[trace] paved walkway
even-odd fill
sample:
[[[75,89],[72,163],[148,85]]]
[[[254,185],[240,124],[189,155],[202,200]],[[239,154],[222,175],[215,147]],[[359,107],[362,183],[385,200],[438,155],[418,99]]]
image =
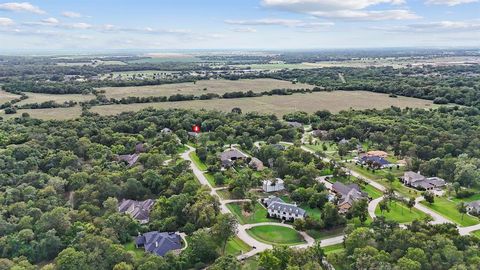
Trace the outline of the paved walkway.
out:
[[[368,211],[369,215],[372,219],[376,218],[376,216],[375,211],[378,205],[384,198],[384,196],[382,196],[369,202],[368,207]]]

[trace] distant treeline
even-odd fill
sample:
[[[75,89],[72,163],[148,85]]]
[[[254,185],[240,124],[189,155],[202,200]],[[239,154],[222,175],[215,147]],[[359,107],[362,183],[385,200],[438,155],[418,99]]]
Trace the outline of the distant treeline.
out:
[[[288,80],[298,80],[299,82],[318,85],[331,90],[349,90],[356,91],[360,90],[433,100],[436,103],[442,104],[449,103],[472,106],[480,106],[480,65],[473,65],[469,66],[429,67],[408,68],[396,69],[389,67],[347,68],[342,67],[302,70],[298,69],[294,70],[285,70],[270,74],[269,78]],[[342,81],[339,74],[341,74],[346,81]]]

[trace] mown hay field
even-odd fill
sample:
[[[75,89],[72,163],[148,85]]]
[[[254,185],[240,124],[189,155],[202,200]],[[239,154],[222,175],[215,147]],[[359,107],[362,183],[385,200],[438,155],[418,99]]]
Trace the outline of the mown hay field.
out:
[[[228,92],[240,91],[245,92],[250,90],[254,92],[261,92],[276,89],[312,89],[316,86],[301,83],[293,84],[292,82],[272,79],[246,79],[244,80],[238,80],[234,81],[230,80],[202,80],[195,82],[169,84],[150,86],[122,87],[112,87],[98,88],[98,90],[104,90],[107,97],[119,99],[131,96],[139,97],[160,96],[169,96],[178,94],[187,95],[194,95],[198,96],[209,93],[215,93],[221,95]]]
[[[318,92],[306,94],[296,94],[288,96],[266,96],[250,98],[202,100],[173,102],[116,105],[96,106],[91,109],[92,112],[104,115],[113,115],[128,111],[138,111],[145,108],[150,107],[161,109],[177,108],[192,109],[220,110],[229,112],[232,108],[237,107],[241,108],[243,112],[256,112],[274,114],[279,116],[296,111],[303,111],[311,113],[316,111],[325,109],[334,113],[352,108],[357,110],[374,108],[381,109],[387,108],[394,106],[403,108],[407,107],[416,108],[430,108],[435,107],[431,101],[413,98],[405,97],[392,98],[385,94],[362,91],[335,91],[333,92]]]
[[[0,90],[0,104],[2,104],[17,98],[21,98],[19,97],[21,96],[13,94],[5,91],[4,90]]]
[[[16,104],[19,105],[34,103],[41,103],[49,101],[54,101],[60,104],[65,102],[68,101],[73,101],[78,102],[87,101],[95,98],[96,97],[92,94],[88,95],[74,94],[56,95],[52,94],[30,93],[25,93],[29,98],[22,101]]]

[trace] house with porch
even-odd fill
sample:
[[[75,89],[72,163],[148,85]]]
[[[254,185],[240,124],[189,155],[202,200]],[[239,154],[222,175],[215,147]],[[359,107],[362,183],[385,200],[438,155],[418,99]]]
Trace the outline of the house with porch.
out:
[[[337,207],[338,205],[339,213],[343,214],[349,211],[355,202],[361,200],[365,199],[369,200],[368,193],[361,191],[360,187],[356,184],[346,185],[340,182],[336,182],[331,186],[331,191],[337,196],[338,200]]]
[[[138,236],[135,241],[136,247],[139,248],[144,247],[145,251],[159,256],[163,256],[169,252],[172,251],[178,250],[182,248],[182,242],[181,237],[179,234],[172,232],[164,232],[152,231]]]
[[[220,158],[221,164],[223,168],[228,168],[234,165],[235,162],[239,160],[245,160],[247,159],[247,155],[246,155],[237,149],[233,148],[232,148],[225,151],[220,154]]]
[[[443,188],[446,184],[445,180],[438,177],[428,177],[428,178],[420,174],[420,172],[417,173],[412,171],[407,171],[402,178],[402,180],[405,185],[413,187],[420,190],[431,190]]]

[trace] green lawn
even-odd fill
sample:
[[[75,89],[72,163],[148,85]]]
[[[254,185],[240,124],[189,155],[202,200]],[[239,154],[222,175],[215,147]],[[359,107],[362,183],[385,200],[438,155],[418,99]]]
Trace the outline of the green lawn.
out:
[[[480,193],[476,194],[475,194],[469,197],[460,199],[456,198],[452,198],[452,201],[457,202],[455,203],[466,202],[471,202],[475,201],[480,200]]]
[[[182,144],[183,145],[180,145],[177,149],[177,153],[179,154],[183,153],[188,150],[188,146],[187,148],[186,146]]]
[[[424,205],[454,222],[462,226],[471,226],[480,223],[480,222],[477,218],[464,214],[462,220],[462,215],[457,209],[457,204],[454,202],[449,200],[444,197],[435,197],[435,200],[433,204],[429,204],[428,202],[424,201],[420,202]]]
[[[477,236],[479,239],[480,237],[480,230],[478,230],[473,232],[470,234]]]
[[[204,175],[205,177],[212,187],[216,187],[215,179],[214,179],[213,175],[212,175],[209,173],[204,173]]]
[[[337,244],[325,247],[323,249],[326,255],[327,254],[334,253],[343,251],[344,249],[343,243],[339,243],[341,244]]]
[[[247,245],[247,244],[237,237],[234,237],[228,241],[225,250],[225,254],[228,255],[232,255],[236,256],[249,251],[251,250],[251,247]]]
[[[372,199],[375,199],[380,197],[383,196],[383,193],[379,190],[372,186],[368,184],[363,189],[363,191],[367,192]]]
[[[220,197],[226,200],[233,199],[233,198],[232,194],[227,190],[229,189],[224,189],[226,190],[218,190],[217,193]]]
[[[390,203],[390,211],[382,214],[378,205],[374,212],[378,216],[384,216],[386,219],[393,220],[399,223],[409,223],[416,219],[421,220],[428,216],[424,213],[414,208],[410,211],[407,206],[400,202],[394,201]]]
[[[298,206],[306,211],[308,216],[316,220],[321,220],[321,210],[318,208],[311,208],[306,204],[302,204]]]
[[[241,270],[259,270],[258,259],[255,255],[255,257],[251,257],[247,259],[242,263]]]
[[[295,245],[304,243],[303,237],[295,230],[290,228],[272,225],[263,225],[265,226],[260,226],[249,229],[247,233],[257,240],[268,244],[277,245]]]
[[[144,256],[145,254],[145,250],[142,248],[136,248],[134,241],[131,241],[131,242],[124,244],[125,251],[126,250],[132,252],[133,252],[134,256],[138,259]]]
[[[190,155],[190,157],[195,164],[199,169],[203,171],[207,170],[207,166],[201,161],[195,152],[191,152]]]
[[[337,228],[329,230],[308,230],[307,233],[312,237],[317,240],[320,240],[337,236],[342,235],[344,232],[345,227],[339,227],[341,228]]]
[[[250,216],[247,216],[243,215],[242,207],[241,204],[237,203],[233,203],[227,204],[228,209],[236,216],[240,223],[241,224],[251,224],[265,222],[278,222],[278,220],[274,219],[267,218],[267,211],[259,202],[255,203],[255,207],[253,213],[252,212]]]

